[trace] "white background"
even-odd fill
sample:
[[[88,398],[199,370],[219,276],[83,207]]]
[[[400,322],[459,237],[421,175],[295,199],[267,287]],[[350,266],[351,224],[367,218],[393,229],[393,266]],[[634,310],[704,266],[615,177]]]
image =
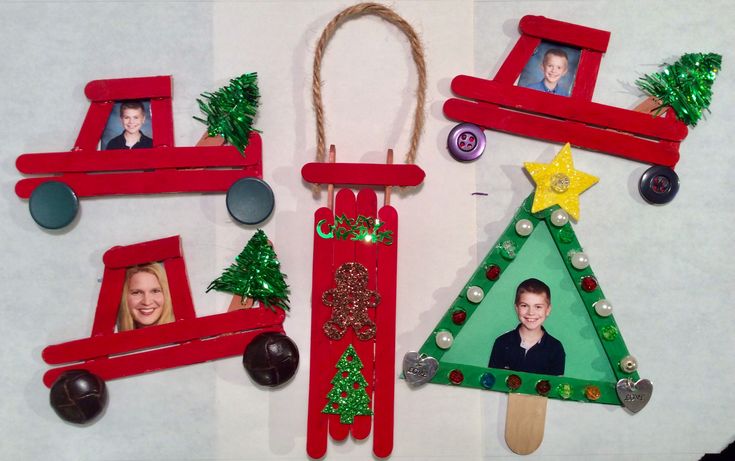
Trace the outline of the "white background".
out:
[[[4,45],[0,67],[0,252],[2,256],[0,318],[0,459],[117,460],[304,459],[309,356],[312,213],[326,198],[314,198],[300,176],[300,167],[315,156],[315,123],[310,100],[311,70],[315,42],[324,25],[350,1],[144,2],[59,2],[27,1],[0,4],[0,39]],[[427,122],[417,161],[428,173],[422,188],[397,194],[393,202],[400,215],[399,287],[396,348],[397,368],[404,353],[419,348],[532,187],[522,168],[522,161],[550,161],[561,146],[488,131],[488,149],[477,162],[462,165],[449,157],[444,145],[452,124],[440,111],[453,75],[493,76],[518,37],[517,23],[524,14],[538,14],[613,32],[603,60],[594,101],[630,109],[642,98],[632,82],[686,52],[713,51],[723,55],[723,71],[715,85],[711,114],[681,143],[681,190],[675,201],[661,208],[644,204],[635,189],[646,165],[608,155],[574,149],[576,168],[600,177],[600,183],[582,195],[577,234],[606,293],[630,351],[638,358],[640,375],[654,381],[654,397],[646,409],[634,416],[613,407],[549,400],[544,443],[530,458],[550,460],[697,460],[704,452],[719,452],[735,435],[733,308],[733,154],[729,143],[733,110],[733,3],[725,1],[397,1],[390,4],[417,29],[423,40],[428,68]],[[191,287],[199,316],[224,311],[228,302],[226,294],[203,294],[207,284],[229,264],[255,230],[230,221],[222,194],[84,198],[79,219],[63,232],[42,231],[31,219],[26,204],[12,192],[19,175],[13,163],[20,153],[70,150],[87,109],[83,86],[92,79],[173,74],[176,145],[193,145],[202,133],[195,97],[224,85],[231,76],[258,71],[263,102],[256,124],[264,133],[264,179],[275,189],[276,213],[262,226],[275,244],[292,290],[292,310],[284,326],[301,350],[302,360],[296,379],[275,392],[255,387],[234,358],[108,382],[110,403],[104,418],[84,429],[60,422],[49,406],[41,350],[47,345],[89,336],[102,274],[101,256],[108,247],[175,235],[182,236]],[[388,147],[402,157],[408,143],[416,75],[406,42],[397,30],[376,18],[364,18],[340,28],[326,52],[323,70],[328,143],[336,143],[339,160],[381,162]],[[396,384],[394,459],[515,459],[503,440],[506,394],[433,385],[410,391],[402,381]],[[329,444],[329,459],[371,459],[371,441]]]

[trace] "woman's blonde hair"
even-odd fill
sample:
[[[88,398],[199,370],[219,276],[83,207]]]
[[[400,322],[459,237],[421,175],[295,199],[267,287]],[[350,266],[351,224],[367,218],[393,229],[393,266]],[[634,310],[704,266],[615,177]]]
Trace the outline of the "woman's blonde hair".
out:
[[[129,308],[127,301],[129,282],[132,276],[137,273],[144,272],[152,274],[156,277],[161,286],[164,298],[164,303],[162,307],[162,312],[160,317],[154,325],[159,325],[172,322],[174,321],[173,309],[172,304],[169,286],[165,270],[160,263],[156,262],[127,268],[118,315],[118,331],[125,331],[137,328]]]

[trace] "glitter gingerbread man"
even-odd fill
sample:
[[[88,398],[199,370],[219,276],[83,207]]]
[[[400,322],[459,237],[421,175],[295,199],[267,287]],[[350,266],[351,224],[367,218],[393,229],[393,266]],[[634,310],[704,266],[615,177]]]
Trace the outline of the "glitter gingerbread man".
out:
[[[360,340],[368,340],[374,337],[376,328],[375,323],[369,318],[367,309],[376,307],[380,302],[380,294],[376,291],[367,289],[368,281],[368,269],[357,262],[349,262],[340,266],[335,273],[336,288],[326,290],[321,297],[324,305],[332,308],[332,317],[322,326],[325,333],[331,340],[338,340],[342,338],[350,326],[354,329],[355,333]]]

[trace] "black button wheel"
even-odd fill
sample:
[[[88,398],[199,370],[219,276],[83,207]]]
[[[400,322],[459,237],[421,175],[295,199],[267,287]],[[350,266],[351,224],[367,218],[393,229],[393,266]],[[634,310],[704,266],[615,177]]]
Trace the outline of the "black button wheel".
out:
[[[677,195],[679,188],[679,178],[672,168],[657,165],[650,168],[642,175],[639,184],[639,190],[642,197],[648,202],[654,204],[664,204],[670,202]]]
[[[39,225],[47,229],[60,229],[70,224],[77,215],[79,207],[79,202],[77,196],[74,192],[67,184],[57,181],[47,181],[36,187],[31,194],[29,201],[29,207],[30,213],[34,221]]]
[[[247,177],[237,181],[229,188],[226,198],[226,205],[229,213],[235,220],[243,224],[250,225],[258,224],[264,221],[272,213],[274,206],[274,195],[272,190],[267,183],[257,178]]]

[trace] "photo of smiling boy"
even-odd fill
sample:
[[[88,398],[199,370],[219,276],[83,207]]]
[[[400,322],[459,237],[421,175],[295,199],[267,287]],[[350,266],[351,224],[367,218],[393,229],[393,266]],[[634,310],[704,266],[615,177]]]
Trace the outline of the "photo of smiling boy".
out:
[[[545,52],[541,66],[544,78],[540,81],[528,85],[525,87],[549,93],[561,95],[565,96],[569,96],[569,90],[558,82],[567,74],[569,66],[569,58],[566,52],[557,48],[550,48]]]
[[[144,134],[141,129],[146,121],[146,112],[144,104],[139,101],[126,101],[121,103],[119,113],[120,123],[123,129],[121,134],[113,138],[106,144],[105,149],[127,149],[150,148],[154,147],[152,139]]]
[[[493,368],[508,369],[516,371],[552,375],[563,375],[565,366],[565,352],[561,342],[552,336],[544,329],[543,324],[551,312],[551,293],[549,287],[543,282],[532,277],[520,283],[516,289],[515,304],[515,309],[520,323],[515,329],[501,335],[495,340],[487,367]]]

